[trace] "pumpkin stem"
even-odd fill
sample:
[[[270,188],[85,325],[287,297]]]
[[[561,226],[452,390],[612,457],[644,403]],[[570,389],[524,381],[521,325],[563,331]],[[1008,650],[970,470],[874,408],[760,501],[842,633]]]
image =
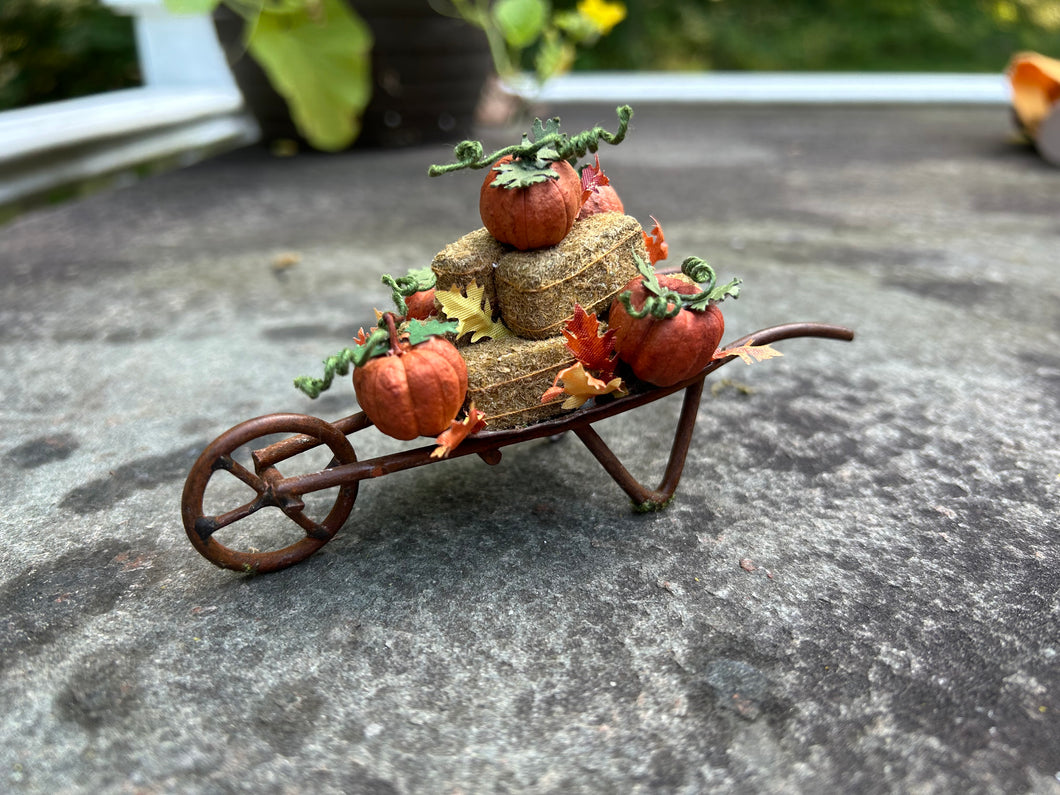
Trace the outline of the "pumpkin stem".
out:
[[[383,318],[386,324],[390,342],[389,355],[402,355],[403,351],[400,347],[400,342],[394,313],[388,312],[383,314]]]

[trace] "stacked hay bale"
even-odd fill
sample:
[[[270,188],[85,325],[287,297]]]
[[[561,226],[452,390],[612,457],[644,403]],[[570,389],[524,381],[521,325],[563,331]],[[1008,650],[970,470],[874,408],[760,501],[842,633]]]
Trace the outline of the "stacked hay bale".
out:
[[[634,218],[617,212],[604,212],[575,222],[570,232],[557,245],[523,252],[495,240],[484,227],[471,233],[441,250],[432,263],[439,290],[464,289],[473,282],[485,287],[484,298],[488,300],[493,319],[499,319],[516,336],[471,344],[457,341],[468,367],[468,400],[485,413],[488,427],[493,430],[518,427],[561,413],[562,397],[543,405],[540,398],[553,383],[559,371],[575,362],[561,333],[579,305],[603,319],[615,296],[637,275],[635,256],[648,261],[640,224]]]

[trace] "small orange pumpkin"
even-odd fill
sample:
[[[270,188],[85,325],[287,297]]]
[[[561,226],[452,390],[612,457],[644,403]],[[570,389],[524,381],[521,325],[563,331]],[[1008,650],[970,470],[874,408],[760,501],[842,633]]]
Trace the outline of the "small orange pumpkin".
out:
[[[684,262],[683,270],[689,279],[655,274],[646,263],[637,262],[642,275],[634,279],[612,304],[608,319],[609,327],[615,331],[614,343],[619,359],[628,364],[638,378],[659,387],[672,386],[694,376],[710,362],[724,335],[724,317],[712,300],[738,295],[738,279],[716,290],[714,271],[701,260],[690,258]],[[709,299],[694,281],[708,280]],[[703,296],[697,302],[694,296]]]
[[[550,170],[556,174],[556,178],[546,178],[523,187],[506,187],[493,185],[497,169],[513,161],[510,155],[498,160],[485,178],[480,193],[480,216],[486,228],[495,239],[523,251],[555,245],[565,237],[572,227],[580,209],[582,192],[580,178],[572,166],[563,159],[549,164]]]
[[[468,385],[466,364],[454,345],[440,337],[432,337],[414,346],[403,340],[384,355],[373,358],[354,370],[353,383],[358,402],[365,413],[382,433],[400,440],[410,440],[420,436],[436,436],[448,428],[463,404]]]
[[[603,185],[597,187],[584,202],[576,220],[583,220],[589,216],[605,212],[613,212],[624,213],[624,205],[614,188],[609,185]]]
[[[435,304],[435,288],[431,288],[426,290],[421,290],[413,293],[405,298],[407,310],[406,317],[410,319],[425,320],[437,313],[437,308]]]

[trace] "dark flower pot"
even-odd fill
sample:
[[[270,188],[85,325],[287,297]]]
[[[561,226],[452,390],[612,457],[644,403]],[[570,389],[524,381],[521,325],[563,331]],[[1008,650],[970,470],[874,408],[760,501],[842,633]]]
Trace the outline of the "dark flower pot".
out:
[[[373,95],[362,117],[362,130],[354,145],[396,147],[470,138],[475,112],[485,82],[493,67],[485,34],[461,21],[437,14],[425,0],[351,0],[351,6],[371,29],[375,42],[372,50]],[[291,120],[285,101],[272,87],[260,66],[246,53],[242,44],[243,20],[223,6],[214,13],[215,26],[238,85],[247,104],[260,125],[265,144],[281,139],[292,139],[305,143]]]

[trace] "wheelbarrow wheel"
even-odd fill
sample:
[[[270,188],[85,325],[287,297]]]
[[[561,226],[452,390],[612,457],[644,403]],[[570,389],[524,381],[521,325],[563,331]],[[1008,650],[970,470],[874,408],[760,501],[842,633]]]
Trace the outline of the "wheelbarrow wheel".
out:
[[[301,447],[308,449],[323,443],[333,455],[330,466],[356,462],[356,455],[347,437],[335,426],[318,418],[297,414],[273,414],[245,421],[222,434],[204,450],[190,471],[183,490],[182,513],[184,526],[191,543],[199,553],[217,566],[249,573],[265,573],[285,568],[309,557],[335,536],[350,514],[358,492],[358,481],[338,486],[334,503],[324,519],[318,521],[310,516],[300,495],[289,491],[278,492],[274,486],[284,478],[267,456],[259,456],[261,449],[252,455],[252,468],[237,461],[233,453],[254,441],[275,434],[300,434],[308,443]],[[251,548],[246,551],[229,547],[215,538],[215,533],[266,509],[277,511],[300,527],[305,536],[282,548],[267,551]],[[253,498],[235,508],[215,514],[207,514],[204,509],[204,501],[210,481],[220,473],[233,477],[253,492]]]

